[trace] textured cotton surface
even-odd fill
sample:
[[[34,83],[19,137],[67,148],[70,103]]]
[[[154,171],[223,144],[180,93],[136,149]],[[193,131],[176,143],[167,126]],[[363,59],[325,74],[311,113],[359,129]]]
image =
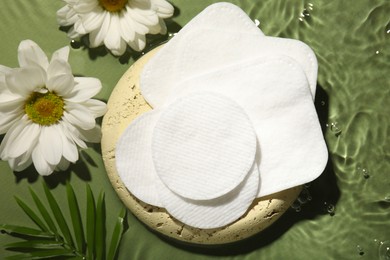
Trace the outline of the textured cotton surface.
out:
[[[202,30],[202,33],[207,33],[208,29],[214,31],[217,27],[220,30],[235,34],[243,32],[260,37],[264,35],[261,31],[247,15],[238,7],[229,3],[216,3],[208,7],[191,20],[185,27],[164,46],[161,52],[157,53],[155,57],[146,65],[141,75],[140,84],[142,93],[146,101],[153,107],[161,106],[164,102],[167,94],[167,88],[177,81],[178,73],[173,69],[176,65],[177,59],[182,55],[177,48],[182,39],[185,35],[193,30]],[[206,72],[207,68],[203,71]]]
[[[167,187],[182,197],[195,200],[203,200],[214,199],[227,193],[239,185],[248,173],[253,164],[256,151],[256,135],[249,119],[242,108],[234,101],[222,95],[215,93],[202,92],[180,98],[162,110],[161,116],[157,122],[153,132],[152,147],[152,156],[157,174]]]
[[[180,54],[176,59],[174,70],[178,75],[178,81],[199,75],[206,72],[217,71],[225,67],[240,63],[248,59],[259,58],[263,56],[280,55],[288,56],[296,61],[306,74],[313,100],[316,92],[317,74],[318,64],[314,53],[311,48],[304,43],[298,40],[266,36],[260,37],[254,34],[250,34],[244,31],[240,32],[229,32],[218,29],[203,31],[205,30],[194,28],[185,34],[177,45],[176,52]],[[172,90],[172,85],[161,85],[159,90],[153,94],[158,95],[160,99],[162,95],[169,95]],[[165,60],[170,58],[165,55]]]
[[[119,139],[116,148],[116,166],[120,177],[125,185],[131,192],[136,197],[146,203],[156,206],[162,206],[161,202],[156,191],[156,183],[158,178],[155,172],[151,155],[151,142],[154,126],[160,114],[156,109],[140,116],[129,125]]]
[[[254,163],[249,173],[246,177],[243,182],[230,192],[225,195],[215,199],[203,201],[186,199],[177,195],[168,189],[163,187],[159,188],[158,190],[164,206],[172,216],[186,224],[194,227],[206,229],[222,227],[236,220],[246,212],[256,196],[259,185],[259,175],[256,163]]]
[[[168,103],[175,99],[193,92],[213,91],[235,100],[246,112],[254,126],[259,144],[259,154],[256,160],[259,166],[262,181],[258,196],[262,196],[312,181],[320,175],[324,169],[327,162],[327,150],[313,102],[306,76],[299,64],[287,56],[266,56],[257,58],[214,72],[207,73],[202,76],[192,78],[177,84],[169,99]]]

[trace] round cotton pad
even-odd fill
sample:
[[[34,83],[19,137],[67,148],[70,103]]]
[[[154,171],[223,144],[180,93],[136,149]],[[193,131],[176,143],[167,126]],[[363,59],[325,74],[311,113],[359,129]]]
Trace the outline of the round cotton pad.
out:
[[[149,204],[162,207],[162,205],[156,191],[156,183],[158,178],[154,169],[151,154],[151,143],[153,128],[160,114],[157,110],[153,110],[142,115],[135,120],[128,126],[118,142],[116,148],[116,166],[120,177],[128,189],[139,199]]]
[[[213,199],[228,193],[242,182],[253,164],[256,151],[256,135],[248,117],[242,108],[230,99],[218,94],[202,92],[180,98],[162,110],[160,119],[158,120],[154,129],[152,141],[152,157],[157,174],[167,187],[182,197],[195,200],[204,200]]]
[[[256,196],[259,185],[259,174],[257,165],[254,163],[249,173],[243,181],[234,189],[225,195],[212,200],[202,201],[191,200],[180,197],[165,187],[162,187],[158,189],[161,199],[165,207],[171,215],[186,224],[198,228],[202,228],[206,229],[222,227],[236,220],[246,212]]]

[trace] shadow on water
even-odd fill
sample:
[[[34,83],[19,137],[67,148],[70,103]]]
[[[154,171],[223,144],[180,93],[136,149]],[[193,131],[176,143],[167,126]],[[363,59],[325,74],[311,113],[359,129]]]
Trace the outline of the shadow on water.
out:
[[[91,181],[92,177],[88,168],[87,163],[93,166],[97,164],[93,160],[85,151],[81,151],[80,156],[84,160],[78,160],[75,164],[71,164],[68,169],[64,171],[54,172],[51,175],[42,177],[47,184],[50,189],[54,188],[61,184],[61,185],[65,185],[68,180],[69,182],[73,174],[82,180],[86,182]],[[20,172],[14,172],[15,178],[15,182],[18,183],[26,179],[28,183],[34,183],[41,177],[36,170],[32,164],[26,169]]]
[[[333,168],[333,163],[329,160],[325,169],[321,176],[306,186],[303,191],[310,195],[311,199],[306,201],[298,212],[292,208],[289,209],[274,224],[258,234],[244,240],[227,245],[215,246],[194,245],[175,241],[169,238],[158,235],[161,239],[178,248],[195,253],[218,256],[228,256],[245,254],[271,244],[284,234],[297,223],[323,215],[330,215],[330,217],[336,214],[334,210],[340,196],[340,191],[337,184],[337,180]],[[321,86],[317,86],[316,100],[315,105],[323,131],[324,131],[328,116],[328,96]]]

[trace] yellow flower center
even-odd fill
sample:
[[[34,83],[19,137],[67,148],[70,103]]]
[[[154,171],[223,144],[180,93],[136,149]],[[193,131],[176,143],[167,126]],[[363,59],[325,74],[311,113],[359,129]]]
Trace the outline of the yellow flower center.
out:
[[[59,96],[52,92],[42,93],[34,92],[28,99],[25,104],[24,110],[28,117],[35,123],[46,126],[54,124],[58,122],[61,118],[63,114],[64,110],[64,103],[63,99]]]
[[[110,12],[118,12],[125,8],[125,7],[128,2],[128,0],[98,0],[100,5],[106,10]]]

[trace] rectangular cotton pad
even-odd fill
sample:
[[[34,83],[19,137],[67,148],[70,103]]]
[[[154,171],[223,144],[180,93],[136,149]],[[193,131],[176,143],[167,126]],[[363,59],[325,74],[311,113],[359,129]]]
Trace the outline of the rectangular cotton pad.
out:
[[[194,18],[155,55],[146,65],[141,75],[140,82],[141,91],[146,101],[154,108],[162,105],[167,95],[167,87],[171,86],[177,81],[177,73],[172,68],[176,67],[175,64],[180,57],[181,53],[177,51],[178,44],[180,43],[185,35],[193,30],[201,30],[205,31],[218,28],[219,30],[235,34],[236,33],[243,32],[260,37],[264,36],[260,29],[253,22],[241,9],[234,5],[229,3],[216,3],[208,7]]]

